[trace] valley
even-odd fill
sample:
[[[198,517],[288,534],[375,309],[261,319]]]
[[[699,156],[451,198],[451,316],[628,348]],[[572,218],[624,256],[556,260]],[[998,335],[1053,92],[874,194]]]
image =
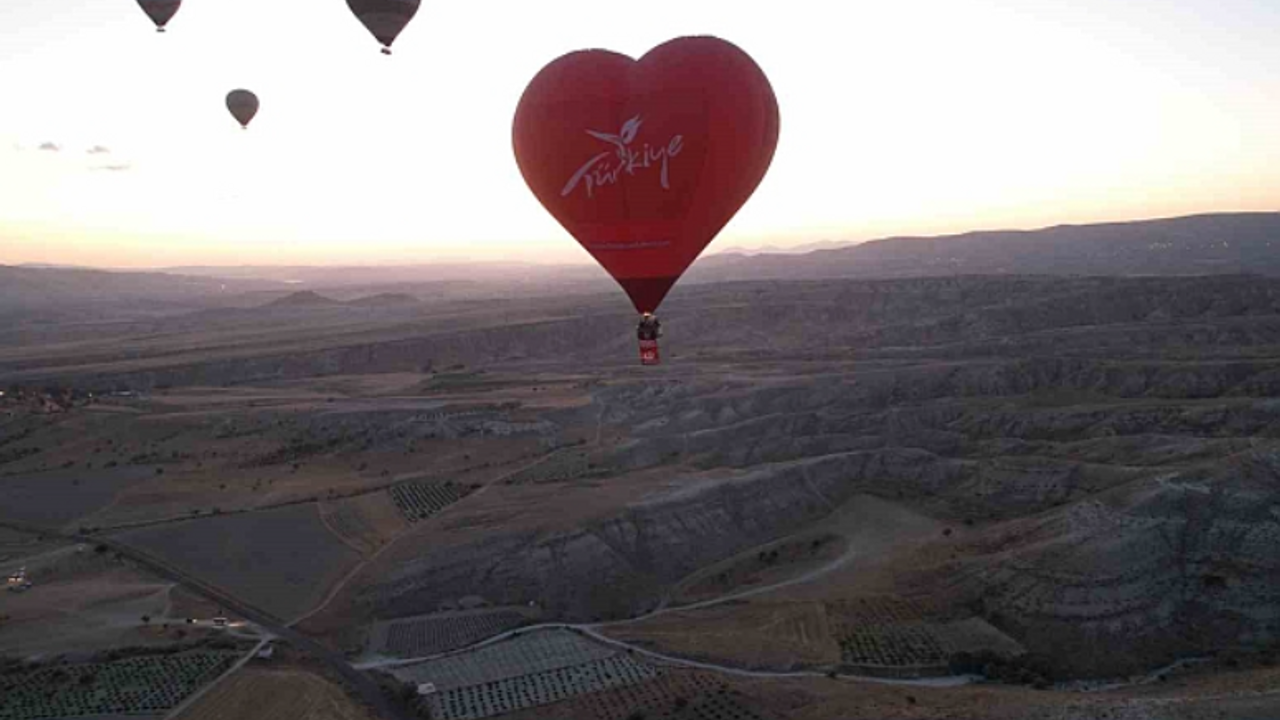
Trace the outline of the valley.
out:
[[[1280,282],[1263,276],[1173,277],[980,276],[735,282],[680,285],[664,307],[664,365],[644,369],[635,362],[631,322],[614,295],[591,292],[412,304],[267,300],[259,307],[139,316],[123,309],[105,327],[43,328],[40,341],[0,345],[0,568],[28,572],[31,589],[0,595],[1,654],[46,663],[76,648],[163,647],[219,633],[185,618],[212,619],[223,595],[252,610],[253,637],[291,647],[286,631],[324,648],[328,671],[257,660],[209,692],[232,699],[271,676],[352,718],[372,709],[342,704],[340,663],[390,688],[434,684],[393,712],[438,717],[899,717],[1148,717],[1203,718],[1215,702],[1249,718],[1276,706],[1280,578]],[[157,577],[159,565],[190,579]],[[207,715],[197,701],[182,717]]]

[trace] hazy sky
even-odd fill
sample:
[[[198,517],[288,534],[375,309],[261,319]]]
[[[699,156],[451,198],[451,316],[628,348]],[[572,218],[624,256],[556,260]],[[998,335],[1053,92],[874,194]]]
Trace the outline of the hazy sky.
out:
[[[635,55],[680,34],[713,34],[736,43],[755,58],[774,84],[782,114],[781,137],[772,169],[751,201],[711,247],[747,246],[1164,216],[1215,210],[1280,209],[1280,6],[1275,0],[1087,0],[1032,2],[789,0],[645,0],[641,2],[427,0],[388,58],[340,0],[189,0],[161,36],[133,0],[11,0],[0,3],[0,263],[43,261],[123,267],[183,264],[419,262],[440,258],[582,260],[587,256],[538,204],[519,175],[511,150],[510,124],[523,87],[544,64],[567,51],[598,46]],[[244,133],[223,109],[224,95],[238,86],[256,91],[263,110]]]

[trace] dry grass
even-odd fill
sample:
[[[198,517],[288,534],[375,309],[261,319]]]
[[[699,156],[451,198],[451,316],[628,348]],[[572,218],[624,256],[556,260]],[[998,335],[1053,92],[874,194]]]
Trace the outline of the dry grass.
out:
[[[1024,687],[996,685],[976,685],[957,688],[895,687],[844,680],[794,679],[766,682],[732,683],[749,698],[752,706],[792,720],[886,720],[890,719],[937,720],[944,718],[980,718],[987,720],[1095,720],[1099,718],[1182,720],[1215,720],[1226,717],[1259,720],[1275,717],[1280,709],[1280,668],[1261,668],[1238,672],[1200,672],[1181,677],[1175,676],[1168,682],[1095,693],[1032,690]]]
[[[123,567],[80,574],[53,575],[22,594],[0,593],[0,615],[6,618],[0,625],[0,646],[5,654],[25,655],[102,650],[132,645],[158,645],[176,641],[180,630],[190,639],[196,635],[184,629],[182,618],[173,612],[169,597],[171,586]],[[138,627],[144,614],[152,619],[148,626]],[[161,626],[171,624],[167,630]]]
[[[301,670],[252,667],[243,669],[229,678],[181,713],[173,720],[375,720],[375,716],[348,698],[341,687],[317,675]]]
[[[327,590],[358,562],[359,555],[330,532],[321,521],[314,505],[297,505],[256,513],[238,514],[162,525],[124,532],[117,536],[120,540],[182,567],[193,574],[233,593],[280,617],[292,617],[312,607],[323,598]]]
[[[354,549],[366,556],[373,554],[400,534],[406,526],[404,518],[386,492],[375,492],[352,498],[322,502],[319,507],[322,520],[331,531]]]
[[[788,540],[749,550],[697,572],[682,582],[672,594],[675,604],[688,604],[720,597],[737,591],[772,585],[820,568],[842,556],[848,550],[842,536],[824,533],[805,533]]]
[[[641,623],[616,627],[607,631],[611,637],[650,646],[682,656],[717,659],[748,667],[786,668],[792,666],[833,665],[840,661],[840,649],[834,638],[825,607],[819,603],[761,603],[734,603],[697,610],[669,613]]]

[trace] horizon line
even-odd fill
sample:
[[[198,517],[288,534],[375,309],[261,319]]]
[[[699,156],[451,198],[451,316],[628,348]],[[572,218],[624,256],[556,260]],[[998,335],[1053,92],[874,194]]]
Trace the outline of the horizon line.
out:
[[[530,260],[480,259],[449,259],[363,264],[246,264],[228,265],[193,263],[175,265],[126,267],[87,265],[53,261],[27,261],[15,263],[0,261],[0,267],[39,269],[62,269],[110,272],[157,273],[170,273],[187,269],[216,269],[223,270],[246,269],[281,270],[292,269],[383,269],[481,265],[549,268],[562,267],[594,267],[593,258],[588,256],[578,260],[561,260],[546,262]],[[1218,210],[1176,215],[1090,222],[1057,223],[1032,227],[998,227],[937,234],[884,235],[860,240],[813,239],[799,243],[797,247],[831,243],[834,247],[797,252],[769,245],[758,250],[735,245],[717,250],[713,248],[714,240],[702,257],[726,254],[752,255],[793,254],[828,251],[889,240],[918,240],[955,238],[984,233],[1032,233],[1071,227],[1104,226],[1181,220],[1217,216],[1280,215],[1280,209],[1272,210]]]

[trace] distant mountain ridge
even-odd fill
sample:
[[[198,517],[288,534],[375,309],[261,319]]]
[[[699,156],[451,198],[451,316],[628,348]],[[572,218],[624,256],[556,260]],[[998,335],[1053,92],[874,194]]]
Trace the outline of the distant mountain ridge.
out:
[[[137,300],[179,302],[260,291],[270,291],[284,286],[273,282],[257,280],[229,280],[212,277],[170,274],[155,271],[121,272],[91,269],[56,267],[7,266],[0,264],[0,308],[10,305],[34,307],[43,306],[65,306]]]
[[[348,307],[381,308],[394,308],[415,306],[422,303],[419,299],[411,295],[403,293],[384,293],[356,298],[345,302],[324,296],[313,291],[299,291],[274,300],[260,307],[270,309],[302,309]]]
[[[336,307],[344,304],[339,301],[326,297],[312,291],[300,291],[272,301],[264,305],[265,308],[304,308],[327,307]]]
[[[1063,225],[1028,231],[983,231],[936,237],[897,237],[804,254],[717,255],[714,262],[695,264],[687,276],[692,281],[755,280],[763,279],[890,278],[962,275],[1012,275],[1016,274],[1113,276],[1239,274],[1280,275],[1280,212],[1208,214],[1157,220],[1081,225]]]
[[[722,249],[711,249],[712,255],[746,255],[769,254],[785,254],[790,255],[803,254],[819,250],[828,250],[851,246],[859,243],[854,241],[822,240],[789,247],[780,247],[773,245],[767,245],[756,248],[749,248],[733,246]]]
[[[984,231],[937,237],[897,237],[799,254],[719,252],[694,263],[681,285],[725,281],[859,279],[973,275],[1153,276],[1246,274],[1280,276],[1280,212],[1209,214],[1167,219],[1084,225],[1064,225],[1029,231]],[[440,265],[340,267],[215,267],[135,272],[0,265],[0,314],[20,314],[56,308],[137,309],[146,306],[158,312],[217,307],[255,307],[273,299],[294,307],[341,304],[356,297],[386,295],[357,302],[364,307],[409,307],[422,298],[520,296],[532,293],[613,292],[617,288],[599,268],[588,265],[538,265],[514,263],[449,263]],[[300,286],[340,294],[340,300],[317,296],[287,297]]]

